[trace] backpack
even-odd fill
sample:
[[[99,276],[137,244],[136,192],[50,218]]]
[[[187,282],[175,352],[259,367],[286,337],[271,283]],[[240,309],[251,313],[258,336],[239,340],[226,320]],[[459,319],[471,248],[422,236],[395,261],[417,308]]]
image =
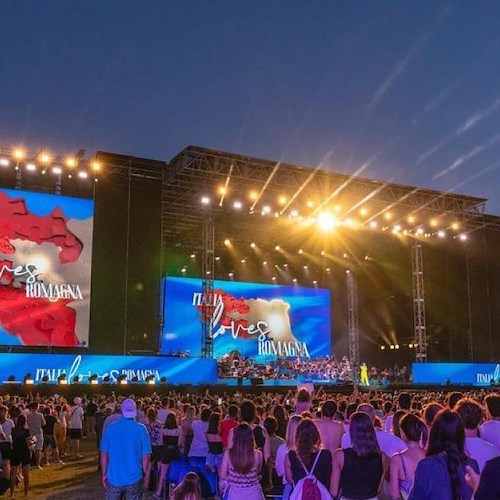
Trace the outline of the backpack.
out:
[[[314,471],[321,453],[320,450],[317,454],[312,467],[309,472],[297,454],[297,457],[305,472],[306,476],[298,481],[290,495],[289,500],[332,500],[332,497],[327,489],[314,475]]]

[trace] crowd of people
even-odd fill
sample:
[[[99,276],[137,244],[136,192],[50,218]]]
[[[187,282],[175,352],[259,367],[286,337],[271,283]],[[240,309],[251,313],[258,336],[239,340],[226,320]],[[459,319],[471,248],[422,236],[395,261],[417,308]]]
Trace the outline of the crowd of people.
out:
[[[213,394],[208,391],[199,395],[171,392],[163,397],[155,393],[143,397],[107,395],[74,398],[71,405],[62,397],[4,396],[0,401],[0,451],[2,455],[2,477],[13,495],[21,473],[25,491],[28,492],[30,466],[42,467],[51,460],[60,463],[66,453],[79,457],[79,441],[85,436],[96,439],[105,498],[143,499],[146,491],[154,498],[197,500],[216,493],[226,500],[261,500],[269,493],[286,498],[306,498],[299,494],[316,494],[311,498],[374,499],[423,499],[478,500],[500,498],[500,395],[494,391],[480,390],[468,392],[357,392],[347,395],[302,388],[286,394],[264,392],[257,394]],[[170,473],[181,464],[186,464],[185,474],[175,480],[175,488],[169,489]],[[215,489],[207,486],[206,477],[215,478]]]
[[[349,359],[345,356],[338,360],[335,356],[330,356],[311,358],[280,358],[261,363],[254,358],[245,357],[235,350],[219,359],[218,364],[218,375],[219,379],[232,378],[260,378],[274,380],[318,380],[335,383],[351,382],[354,377],[360,375],[354,373]],[[391,383],[404,383],[410,381],[410,369],[406,366],[395,366],[383,368],[373,366],[368,368],[369,385],[385,386]]]

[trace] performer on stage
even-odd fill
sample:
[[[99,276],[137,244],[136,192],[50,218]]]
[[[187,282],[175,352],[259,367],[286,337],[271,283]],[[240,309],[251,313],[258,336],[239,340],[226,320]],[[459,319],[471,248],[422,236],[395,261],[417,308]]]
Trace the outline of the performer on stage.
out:
[[[369,386],[368,369],[366,363],[362,363],[361,367],[360,368],[360,384],[365,386]]]

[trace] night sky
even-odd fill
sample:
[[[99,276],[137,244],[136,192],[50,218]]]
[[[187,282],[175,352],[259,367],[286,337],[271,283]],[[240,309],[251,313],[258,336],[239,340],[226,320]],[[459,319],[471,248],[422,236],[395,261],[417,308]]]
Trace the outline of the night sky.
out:
[[[154,0],[132,1],[21,0],[4,2],[0,7],[0,143],[11,147],[21,143],[31,151],[44,147],[55,153],[72,153],[85,148],[88,156],[98,149],[156,159],[169,159],[187,145],[192,144],[270,159],[313,166],[323,162],[325,168],[379,179],[490,198],[486,211],[500,215],[500,2],[399,1],[231,0],[224,1]]]

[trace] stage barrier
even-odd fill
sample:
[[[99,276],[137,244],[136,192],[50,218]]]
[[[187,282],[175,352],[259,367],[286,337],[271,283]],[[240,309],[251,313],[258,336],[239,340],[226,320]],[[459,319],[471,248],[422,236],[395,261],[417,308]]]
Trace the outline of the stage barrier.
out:
[[[458,384],[480,386],[488,386],[492,385],[492,380],[494,384],[500,384],[500,363],[478,364],[480,363],[413,363],[413,382],[416,384],[427,384],[456,385]]]
[[[21,382],[27,374],[31,374],[35,384],[40,384],[45,376],[47,382],[56,383],[61,375],[65,374],[67,380],[70,384],[78,376],[81,383],[89,382],[91,376],[96,375],[99,383],[105,382],[105,378],[109,377],[108,383],[117,383],[118,377],[124,376],[130,383],[135,376],[138,382],[146,382],[147,378],[152,376],[156,383],[160,383],[162,380],[174,385],[187,384],[197,385],[202,384],[214,384],[217,380],[217,370],[216,361],[211,359],[166,357],[162,356],[138,356],[51,354],[7,354],[0,354],[0,382],[8,381],[9,377]]]

